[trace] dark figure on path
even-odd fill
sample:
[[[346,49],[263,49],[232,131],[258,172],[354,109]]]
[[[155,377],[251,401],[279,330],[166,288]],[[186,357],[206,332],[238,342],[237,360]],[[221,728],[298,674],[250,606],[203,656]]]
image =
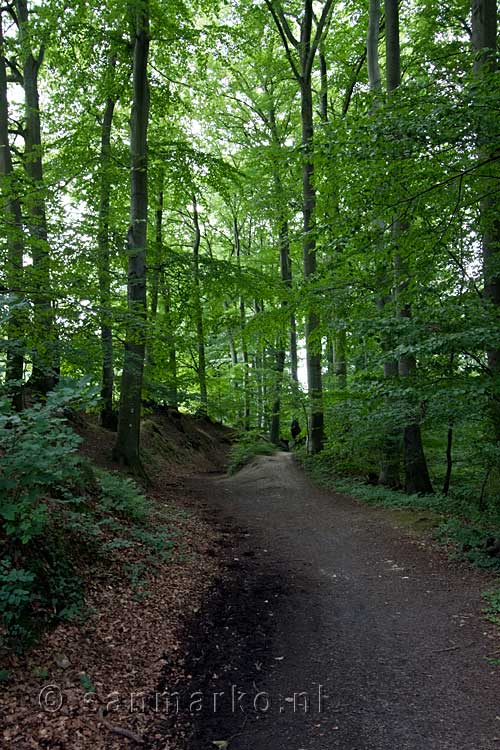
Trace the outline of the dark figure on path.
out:
[[[291,426],[290,431],[292,436],[293,442],[293,444],[297,444],[297,439],[301,432],[301,430],[300,425],[297,419],[294,419],[291,424]]]

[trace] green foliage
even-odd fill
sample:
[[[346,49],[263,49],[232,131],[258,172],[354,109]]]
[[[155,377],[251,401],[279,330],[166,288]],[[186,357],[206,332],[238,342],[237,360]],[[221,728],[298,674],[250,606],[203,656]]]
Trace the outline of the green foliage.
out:
[[[86,693],[96,693],[96,688],[89,676],[84,673],[80,675],[80,682],[81,686]]]
[[[31,636],[30,619],[32,608],[35,576],[33,572],[14,567],[10,558],[0,559],[0,614],[6,635],[0,639],[0,643],[4,640],[9,646],[18,647],[28,642]]]
[[[144,563],[131,563],[127,568],[130,578],[131,585],[133,590],[136,601],[143,601],[148,595],[148,591],[146,577],[146,569]]]
[[[486,592],[483,595],[486,605],[485,612],[489,620],[496,625],[500,625],[500,587]]]
[[[234,474],[245,466],[254,458],[261,455],[272,455],[276,449],[271,443],[260,434],[256,432],[242,434],[237,442],[231,449],[229,460],[228,469],[228,474]]]
[[[41,679],[47,679],[49,676],[49,670],[45,667],[41,667],[37,666],[32,669],[32,673],[34,677]]]
[[[77,383],[72,386],[64,385],[49,394],[47,400],[19,413],[13,412],[9,400],[0,401],[0,449],[2,456],[0,467],[0,516],[3,520],[3,530],[6,535],[25,544],[42,535],[48,523],[50,508],[56,505],[65,506],[78,504],[82,499],[72,491],[79,479],[79,458],[77,450],[81,440],[68,424],[63,411],[85,404],[90,405],[94,403],[94,393],[90,391],[86,399],[82,393],[84,383]]]
[[[478,524],[468,523],[456,518],[450,518],[437,529],[436,536],[438,540],[451,546],[451,557],[466,560],[477,567],[500,570],[500,557],[489,555],[487,551],[487,540],[498,534],[498,529],[487,528]]]
[[[8,647],[20,650],[32,643],[44,627],[61,620],[78,621],[88,615],[84,606],[82,572],[97,560],[107,559],[125,549],[150,549],[152,563],[170,558],[176,542],[176,532],[164,518],[154,514],[150,503],[131,479],[92,467],[77,451],[81,440],[71,428],[66,417],[84,402],[90,407],[95,403],[94,392],[82,391],[82,382],[75,387],[66,383],[48,395],[47,400],[19,413],[14,413],[6,402],[2,404],[0,438],[2,454],[0,465],[2,488],[0,508],[3,521],[0,530],[0,617],[3,627],[2,642]]]
[[[100,470],[98,475],[101,493],[100,496],[100,506],[102,511],[106,513],[110,513],[129,518],[137,522],[141,522],[146,520],[151,509],[149,501],[141,494],[137,485],[132,479],[124,477],[116,473],[107,472]]]

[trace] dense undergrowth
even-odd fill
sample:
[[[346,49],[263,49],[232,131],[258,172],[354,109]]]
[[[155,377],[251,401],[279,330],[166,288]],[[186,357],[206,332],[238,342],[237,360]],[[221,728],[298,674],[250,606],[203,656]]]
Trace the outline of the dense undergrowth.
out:
[[[154,504],[131,479],[95,466],[79,452],[81,440],[67,419],[78,409],[95,405],[96,393],[80,384],[76,387],[62,385],[50,394],[44,403],[38,403],[18,414],[13,413],[7,401],[0,405],[0,618],[0,652],[21,651],[34,642],[43,630],[61,621],[73,621],[86,618],[85,581],[100,566],[130,579],[139,597],[144,595],[144,570],[166,559],[181,548],[175,525],[174,511]]]

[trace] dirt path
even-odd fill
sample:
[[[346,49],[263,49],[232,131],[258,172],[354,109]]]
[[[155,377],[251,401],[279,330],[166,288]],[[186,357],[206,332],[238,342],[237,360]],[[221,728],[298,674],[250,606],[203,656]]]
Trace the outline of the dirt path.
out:
[[[227,748],[237,750],[487,750],[500,748],[500,684],[498,667],[491,666],[486,659],[499,645],[490,627],[480,618],[481,591],[488,583],[483,574],[448,564],[441,555],[408,538],[387,521],[384,514],[349,499],[313,488],[287,453],[261,458],[232,478],[197,479],[192,487],[207,511],[227,526],[241,529],[234,550],[235,600],[222,611],[218,602],[202,660],[214,673],[211,685],[222,692],[215,718],[203,720],[203,729],[189,748]],[[233,693],[231,710],[227,702],[232,684]],[[236,701],[239,689],[247,695]]]

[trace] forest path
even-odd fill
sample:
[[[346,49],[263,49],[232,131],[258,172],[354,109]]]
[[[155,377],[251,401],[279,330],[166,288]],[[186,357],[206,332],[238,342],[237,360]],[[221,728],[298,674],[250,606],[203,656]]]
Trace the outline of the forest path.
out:
[[[488,584],[488,576],[452,563],[417,539],[410,539],[388,521],[385,513],[357,503],[354,499],[314,488],[288,453],[259,458],[232,477],[195,479],[193,489],[208,513],[241,529],[233,553],[236,567],[245,559],[239,586],[243,591],[251,574],[275,582],[240,618],[253,614],[256,623],[273,623],[272,636],[266,648],[248,656],[243,688],[254,685],[248,702],[243,701],[245,717],[221,718],[215,732],[195,747],[215,747],[212,740],[229,741],[229,750],[488,750],[500,747],[500,688],[498,667],[491,666],[486,659],[498,645],[491,627],[481,618],[481,592]],[[307,691],[310,701],[308,713],[303,712],[304,697],[293,695]],[[257,699],[257,712],[252,705],[256,689],[266,692]],[[321,712],[317,695],[322,694]],[[230,677],[238,685],[238,674]]]

